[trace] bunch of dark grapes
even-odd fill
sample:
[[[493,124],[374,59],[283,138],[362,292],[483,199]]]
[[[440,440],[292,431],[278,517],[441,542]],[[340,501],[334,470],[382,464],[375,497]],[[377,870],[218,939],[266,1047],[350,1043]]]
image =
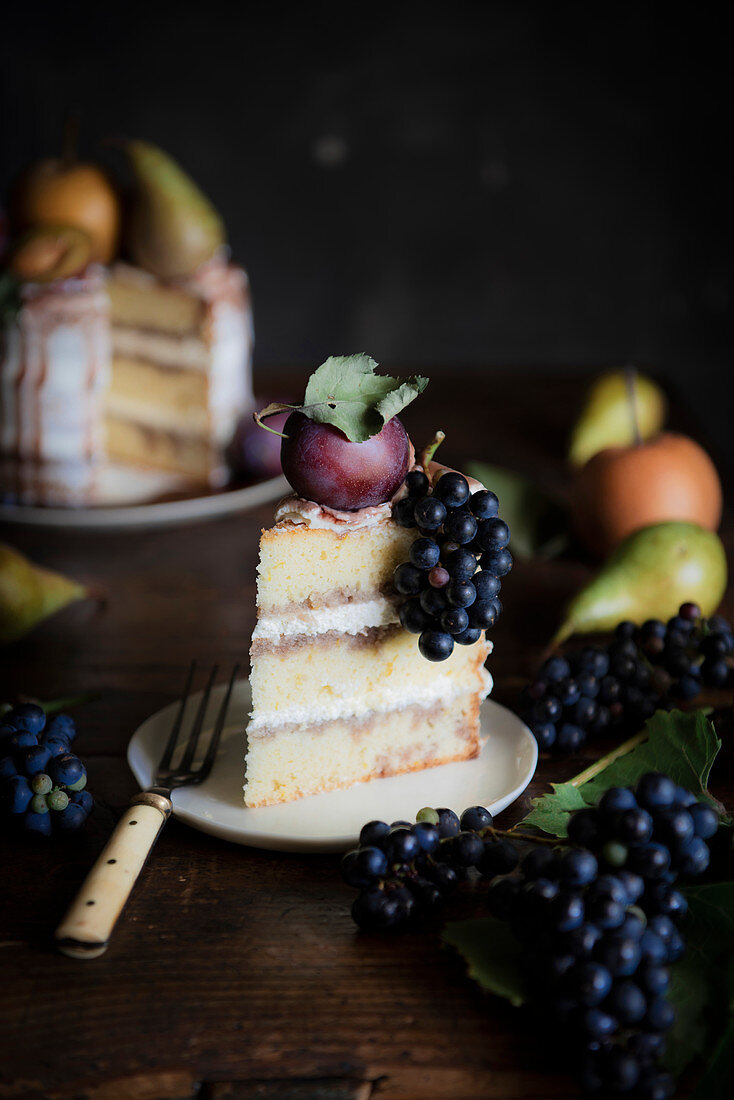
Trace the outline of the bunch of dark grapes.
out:
[[[734,630],[720,615],[705,620],[696,604],[685,603],[667,623],[652,618],[640,626],[626,621],[619,624],[610,643],[603,647],[586,646],[546,660],[533,681],[522,691],[521,714],[537,739],[540,749],[563,753],[576,752],[589,737],[611,732],[632,733],[659,709],[670,709],[679,703],[692,701],[704,687],[734,689],[734,670],[728,661],[734,652]]]
[[[85,822],[93,807],[93,799],[86,789],[87,775],[81,760],[69,750],[76,735],[76,725],[68,715],[58,714],[47,722],[43,708],[33,704],[23,704],[12,709],[0,717],[0,818],[31,833],[44,835],[75,830]]]
[[[501,579],[512,569],[513,559],[507,547],[510,539],[509,526],[498,516],[498,499],[493,492],[483,489],[471,495],[467,480],[460,473],[449,471],[443,474],[432,489],[428,478],[422,470],[413,470],[406,478],[407,495],[395,504],[392,516],[400,526],[418,529],[419,535],[410,548],[410,560],[398,566],[394,575],[394,587],[405,600],[400,609],[401,623],[406,630],[419,635],[419,651],[429,661],[442,661],[450,657],[455,644],[472,645],[479,640],[483,632],[493,627],[502,610],[500,598]]]
[[[352,907],[352,917],[363,930],[403,930],[418,917],[436,911],[472,867],[489,877],[510,872],[518,865],[518,855],[515,847],[509,840],[493,836],[492,815],[484,807],[471,807],[460,816],[448,808],[424,808],[417,814],[416,823],[371,821],[361,829],[359,847],[347,853],[342,861],[342,873],[347,883],[361,890]]]
[[[596,807],[581,810],[569,817],[568,842],[537,843],[533,837],[518,835],[521,847],[495,830],[490,813],[482,807],[471,807],[459,817],[448,808],[420,810],[415,823],[371,821],[361,830],[359,846],[341,860],[345,881],[361,890],[351,909],[356,924],[368,931],[406,930],[421,915],[435,911],[463,878],[480,877],[488,881],[487,904],[492,915],[508,922],[524,946],[529,997],[559,1028],[559,1043],[576,1066],[581,1062],[584,1095],[591,1098],[626,1096],[633,1100],[666,1100],[674,1091],[673,1079],[659,1067],[667,1033],[674,1021],[674,1010],[666,998],[672,964],[683,956],[686,946],[677,925],[688,909],[685,895],[677,886],[679,877],[694,877],[705,872],[709,861],[708,843],[719,827],[717,810],[660,773],[648,773],[632,788],[607,789]]]
[[[569,848],[536,847],[527,852],[516,875],[495,880],[488,893],[490,911],[509,922],[518,938],[527,945],[528,985],[547,1017],[557,1021],[563,1041],[583,1053],[582,1084],[587,1097],[629,1096],[635,1100],[664,1100],[674,1094],[673,1080],[658,1067],[675,1014],[665,995],[670,981],[670,965],[683,956],[685,945],[677,924],[688,908],[685,896],[676,886],[678,878],[701,875],[710,862],[707,841],[718,829],[718,815],[712,807],[658,772],[642,776],[636,788],[610,788],[596,807],[576,812],[569,820]]]

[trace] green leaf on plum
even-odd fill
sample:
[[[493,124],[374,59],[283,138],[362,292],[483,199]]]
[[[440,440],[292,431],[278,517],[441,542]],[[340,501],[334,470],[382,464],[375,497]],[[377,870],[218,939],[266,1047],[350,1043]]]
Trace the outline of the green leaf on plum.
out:
[[[425,390],[429,379],[417,376],[406,381],[375,373],[377,363],[367,354],[329,357],[312,375],[307,386],[302,410],[311,420],[336,426],[351,442],[363,442],[381,431],[382,427]]]
[[[468,976],[479,983],[484,990],[509,1000],[514,1006],[522,1005],[526,999],[523,963],[524,955],[522,947],[511,931],[508,924],[492,917],[451,922],[446,925],[443,932],[443,940],[460,953],[466,961]]]

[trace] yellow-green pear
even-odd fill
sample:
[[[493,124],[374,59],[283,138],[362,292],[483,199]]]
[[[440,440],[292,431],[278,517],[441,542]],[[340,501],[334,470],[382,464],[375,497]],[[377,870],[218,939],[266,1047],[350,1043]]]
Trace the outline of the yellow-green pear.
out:
[[[620,621],[630,620],[639,624],[650,618],[666,620],[676,614],[681,604],[689,601],[698,604],[704,616],[711,615],[719,605],[727,585],[727,565],[724,547],[716,534],[697,525],[683,522],[668,522],[645,527],[631,534],[609,558],[599,573],[569,604],[565,620],[552,641],[557,645],[574,634],[611,631]]]
[[[141,267],[160,278],[167,279],[192,275],[200,265],[209,260],[226,241],[224,226],[220,216],[206,197],[176,162],[158,147],[142,141],[130,141],[126,146],[134,177],[134,194],[127,222],[126,243],[131,259]]]
[[[72,602],[85,598],[89,593],[84,586],[60,574],[38,566],[14,549],[0,542],[0,644],[13,641],[23,636],[39,622]]]
[[[661,430],[666,416],[666,399],[660,387],[649,378],[635,371],[616,370],[603,375],[592,385],[581,413],[572,433],[569,450],[569,463],[576,468],[581,467],[598,452],[612,446],[625,446],[655,437]]]

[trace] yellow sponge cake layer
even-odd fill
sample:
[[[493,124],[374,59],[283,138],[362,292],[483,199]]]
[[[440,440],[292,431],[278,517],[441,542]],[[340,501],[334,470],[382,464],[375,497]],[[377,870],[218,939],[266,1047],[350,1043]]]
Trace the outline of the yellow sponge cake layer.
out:
[[[390,520],[374,526],[353,530],[308,529],[286,521],[262,533],[258,571],[258,611],[260,615],[295,604],[304,604],[316,608],[340,601],[368,599],[387,590],[396,565],[406,560],[416,533],[399,527]]]
[[[255,642],[252,650],[253,666],[251,678],[254,728],[299,722],[304,724],[344,717],[360,717],[369,712],[382,712],[420,703],[435,702],[466,691],[480,692],[486,685],[482,666],[488,652],[487,643],[455,647],[451,657],[438,667],[420,656],[416,636],[408,633],[399,625],[374,628],[363,634],[351,635],[332,633],[316,636],[301,635],[278,647]]]
[[[244,796],[249,807],[259,807],[342,788],[371,779],[413,771],[475,756],[479,752],[478,723],[479,698],[474,692],[447,705],[439,704],[429,707],[415,706],[387,714],[366,716],[363,720],[338,720],[311,727],[285,727],[256,736],[248,730],[247,780]]]

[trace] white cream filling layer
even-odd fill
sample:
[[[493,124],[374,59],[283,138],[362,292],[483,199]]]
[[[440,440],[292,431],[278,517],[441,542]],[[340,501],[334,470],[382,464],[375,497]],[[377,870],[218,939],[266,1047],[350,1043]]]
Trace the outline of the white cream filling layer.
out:
[[[260,711],[251,718],[247,733],[256,735],[259,729],[271,730],[290,725],[306,726],[327,721],[352,718],[361,719],[373,713],[379,714],[393,710],[416,706],[430,708],[439,703],[445,704],[466,693],[468,689],[466,683],[457,684],[454,678],[448,675],[436,675],[428,685],[421,685],[410,692],[403,688],[383,685],[378,692],[371,692],[369,698],[361,699],[355,695],[355,685],[344,684],[344,696],[332,696],[328,701],[315,704],[283,707],[275,711]],[[491,692],[493,679],[485,667],[479,671],[483,682],[480,694],[482,699]]]
[[[356,603],[341,604],[337,606],[317,609],[298,608],[285,614],[268,614],[259,619],[253,633],[253,641],[261,640],[272,642],[302,634],[318,635],[334,631],[350,635],[357,635],[369,629],[395,624],[400,621],[396,609],[387,599],[382,598]]]

